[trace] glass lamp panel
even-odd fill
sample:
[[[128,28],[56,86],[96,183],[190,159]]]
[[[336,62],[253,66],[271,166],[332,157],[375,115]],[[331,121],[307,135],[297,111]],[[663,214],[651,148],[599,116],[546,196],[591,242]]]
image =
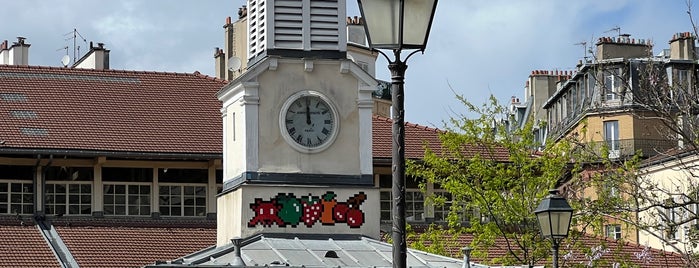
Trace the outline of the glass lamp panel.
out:
[[[572,212],[566,211],[555,211],[551,212],[551,216],[552,228],[553,236],[560,237],[565,237],[568,235],[568,231],[570,223],[571,217]]]
[[[358,0],[364,21],[366,24],[368,39],[371,47],[376,48],[392,49],[398,47],[399,40],[398,36],[399,32],[400,6],[400,1],[396,0]]]
[[[549,214],[549,212],[541,212],[537,214],[536,214],[542,234],[543,237],[550,237],[551,235],[551,224]]]
[[[403,46],[406,48],[422,48],[426,45],[428,33],[432,19],[434,5],[436,0],[405,0],[404,11]]]

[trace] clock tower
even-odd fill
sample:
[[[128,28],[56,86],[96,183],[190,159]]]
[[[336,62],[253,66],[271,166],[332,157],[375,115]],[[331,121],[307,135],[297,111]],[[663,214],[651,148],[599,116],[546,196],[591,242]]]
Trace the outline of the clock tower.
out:
[[[244,55],[247,69],[234,79],[216,95],[222,103],[224,171],[223,189],[217,200],[218,246],[228,244],[232,238],[243,238],[260,233],[357,234],[375,238],[379,236],[379,196],[372,177],[371,129],[372,93],[376,87],[376,80],[361,67],[347,57],[345,0],[248,0],[246,16],[247,34],[235,34],[246,38],[235,42],[246,42],[247,52],[236,51],[238,58]]]

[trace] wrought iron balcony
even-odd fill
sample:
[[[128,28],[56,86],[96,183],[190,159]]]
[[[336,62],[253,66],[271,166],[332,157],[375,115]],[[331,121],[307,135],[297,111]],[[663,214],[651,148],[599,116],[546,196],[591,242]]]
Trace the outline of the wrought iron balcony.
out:
[[[588,145],[596,154],[601,155],[604,151],[608,152],[608,156],[610,159],[625,158],[632,156],[638,152],[641,153],[643,158],[651,157],[666,151],[677,146],[677,141],[668,140],[646,139],[623,139],[619,140],[613,140],[594,142],[587,143]]]

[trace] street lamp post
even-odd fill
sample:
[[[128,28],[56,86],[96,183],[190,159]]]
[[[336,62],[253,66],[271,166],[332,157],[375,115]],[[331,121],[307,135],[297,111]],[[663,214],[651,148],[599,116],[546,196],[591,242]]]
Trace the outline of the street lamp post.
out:
[[[573,210],[568,203],[565,198],[558,195],[558,191],[554,189],[549,191],[550,194],[545,198],[542,201],[534,212],[538,221],[542,236],[552,240],[553,262],[553,267],[558,268],[558,250],[561,241],[568,236]]]
[[[393,267],[406,268],[407,245],[406,240],[405,198],[405,164],[404,147],[405,143],[404,114],[404,78],[408,59],[417,52],[424,52],[438,0],[357,0],[363,20],[368,42],[370,48],[375,49],[386,58],[389,63],[388,67],[391,73],[392,111],[392,134],[393,138],[392,147],[392,195],[393,201],[392,222]],[[405,59],[401,61],[401,53],[404,49],[413,51]],[[377,49],[393,50],[393,60],[387,55]]]

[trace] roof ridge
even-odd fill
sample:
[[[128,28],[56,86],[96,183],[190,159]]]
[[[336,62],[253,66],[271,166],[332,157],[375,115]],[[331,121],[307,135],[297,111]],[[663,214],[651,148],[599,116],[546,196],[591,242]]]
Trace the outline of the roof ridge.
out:
[[[198,77],[214,81],[219,82],[228,83],[229,81],[225,79],[219,78],[214,76],[210,76],[205,74],[200,73],[198,70],[195,70],[192,74]]]
[[[629,240],[618,240],[614,239],[604,236],[596,234],[583,234],[583,238],[600,239],[612,243],[619,244],[623,246],[629,246],[641,249],[647,249],[656,252],[654,253],[659,253],[667,255],[674,255],[681,256],[683,255],[673,251],[668,251],[655,248],[647,245],[643,245],[638,243],[635,243]]]
[[[138,70],[116,69],[100,69],[78,68],[59,67],[55,66],[31,65],[18,65],[0,64],[0,69],[9,68],[7,69],[34,70],[47,70],[64,71],[80,73],[87,73],[91,72],[98,73],[112,73],[135,74],[157,74],[166,75],[189,76],[206,79],[217,82],[228,83],[227,80],[218,78],[200,73],[198,70],[191,73],[183,72],[156,71],[150,70]]]
[[[446,133],[447,131],[438,128],[421,125],[416,123],[404,122],[404,125],[407,127],[413,128],[415,129],[431,131],[437,133]],[[379,115],[373,115],[372,114],[373,118],[383,121],[388,122],[394,121],[390,118]]]

